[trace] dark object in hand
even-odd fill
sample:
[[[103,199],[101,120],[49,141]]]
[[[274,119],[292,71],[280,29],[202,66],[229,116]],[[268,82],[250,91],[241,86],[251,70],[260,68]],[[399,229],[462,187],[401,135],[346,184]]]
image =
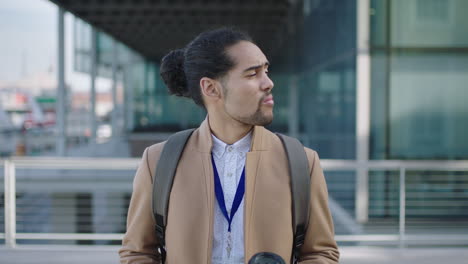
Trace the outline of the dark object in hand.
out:
[[[255,254],[249,261],[248,264],[285,264],[285,261],[278,255],[274,253],[268,252],[263,252]]]

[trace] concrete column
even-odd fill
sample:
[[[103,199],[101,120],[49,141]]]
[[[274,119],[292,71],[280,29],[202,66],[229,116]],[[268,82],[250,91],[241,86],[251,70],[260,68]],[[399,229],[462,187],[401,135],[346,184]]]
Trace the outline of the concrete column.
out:
[[[91,59],[90,80],[91,84],[90,95],[90,104],[91,102],[90,111],[90,115],[91,133],[90,144],[95,145],[96,143],[97,126],[96,113],[96,87],[97,65],[97,32],[95,28],[92,28],[91,37],[91,55],[90,53]]]
[[[123,110],[125,117],[125,130],[128,132],[132,131],[134,126],[134,107],[133,98],[134,94],[133,91],[131,74],[130,70],[131,66],[130,61],[129,64],[125,65],[123,72],[123,76],[124,92],[125,96],[124,97],[124,112]]]
[[[123,129],[122,129],[125,135],[127,135],[129,119],[128,113],[129,109],[128,94],[129,94],[128,90],[129,86],[128,84],[127,69],[127,64],[123,64],[125,65],[122,65],[122,74],[123,94],[122,116],[123,118]]]
[[[356,179],[356,197],[355,211],[357,222],[364,223],[368,221],[369,190],[368,179],[368,171],[366,164],[369,160],[369,146],[370,124],[370,50],[369,46],[370,38],[370,0],[357,0],[357,38],[356,83],[357,100],[356,115],[357,120],[356,129],[356,159],[361,164],[357,170]]]
[[[14,248],[16,247],[16,173],[15,164],[9,160],[4,160],[4,181],[5,179],[4,188],[4,207],[5,239],[5,243],[7,247]]]
[[[117,138],[121,134],[118,117],[119,119],[118,111],[119,113],[119,108],[117,100],[117,78],[118,64],[118,60],[117,55],[118,57],[117,47],[117,43],[114,39],[112,45],[112,90],[111,88],[112,94],[112,98],[113,106],[111,119],[112,133],[112,138]]]
[[[65,12],[64,9],[59,7],[58,10],[58,52],[57,56],[58,60],[57,67],[57,74],[58,81],[56,107],[56,120],[57,132],[58,134],[56,138],[56,154],[59,156],[66,156],[66,97],[65,74],[65,42],[64,38],[65,34],[64,23],[64,16]]]

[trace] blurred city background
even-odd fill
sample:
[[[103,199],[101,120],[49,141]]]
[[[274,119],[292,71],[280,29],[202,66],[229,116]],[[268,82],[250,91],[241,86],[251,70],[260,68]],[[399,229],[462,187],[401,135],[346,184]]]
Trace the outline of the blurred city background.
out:
[[[338,244],[344,248],[343,263],[386,263],[398,254],[372,250],[396,249],[415,250],[407,254],[421,260],[438,250],[456,259],[444,258],[446,263],[461,263],[461,249],[468,247],[468,18],[468,0],[192,0],[155,1],[145,0],[3,0],[0,4],[0,213],[0,261],[21,259],[21,247],[60,245],[69,248],[78,245],[97,249],[108,246],[113,250],[121,243],[135,170],[145,147],[164,140],[174,132],[199,125],[207,114],[189,100],[169,96],[159,74],[159,61],[170,49],[181,48],[201,31],[222,26],[235,26],[250,33],[272,63],[270,75],[275,83],[275,118],[269,129],[296,137],[320,154],[327,181]]]

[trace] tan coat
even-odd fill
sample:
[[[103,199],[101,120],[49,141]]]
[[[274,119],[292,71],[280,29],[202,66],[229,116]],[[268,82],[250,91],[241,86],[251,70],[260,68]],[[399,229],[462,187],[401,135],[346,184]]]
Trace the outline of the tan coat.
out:
[[[287,159],[281,140],[274,134],[262,127],[258,126],[254,128],[251,150],[246,156],[246,186],[244,200],[244,222],[245,264],[257,252],[274,252],[288,262],[291,258],[293,239],[290,182]],[[166,228],[167,264],[185,264],[190,263],[199,264],[211,262],[213,234],[213,223],[215,200],[213,170],[211,160],[212,139],[208,123],[205,119],[199,129],[195,130],[188,142],[179,163],[170,197],[168,216],[168,224]],[[123,240],[123,245],[119,252],[121,263],[161,263],[157,249],[158,242],[155,236],[155,224],[152,214],[152,192],[155,167],[165,142],[148,147],[145,151],[133,183],[133,192],[129,208],[126,233]],[[338,263],[339,254],[335,240],[332,220],[328,206],[328,192],[317,153],[311,149],[305,148],[309,161],[311,180],[311,192],[309,225],[300,263],[318,264],[323,263]]]

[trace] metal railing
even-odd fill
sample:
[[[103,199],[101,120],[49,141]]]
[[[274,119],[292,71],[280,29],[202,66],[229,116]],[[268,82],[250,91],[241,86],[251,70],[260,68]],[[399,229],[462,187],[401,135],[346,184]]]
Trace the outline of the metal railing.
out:
[[[361,163],[353,161],[337,160],[322,160],[321,164],[325,171],[355,171],[359,169],[363,169],[370,172],[383,171],[381,172],[397,171],[399,174],[398,203],[398,233],[394,234],[367,234],[345,235],[337,235],[336,240],[340,242],[394,242],[401,247],[405,247],[407,243],[436,244],[443,245],[441,244],[468,245],[468,235],[464,235],[465,230],[460,234],[438,234],[428,229],[426,234],[407,234],[407,188],[407,180],[408,172],[412,171],[463,172],[468,172],[468,161],[408,161],[392,160],[372,161]],[[465,194],[464,198],[468,209],[468,175],[463,175],[464,179],[465,186],[463,186]],[[468,217],[465,216],[467,221],[468,226]],[[373,177],[369,173],[369,178]]]
[[[14,157],[14,158],[3,160],[4,171],[5,219],[5,234],[0,234],[0,238],[5,239],[5,244],[10,247],[16,247],[16,240],[20,239],[29,240],[121,240],[124,234],[90,233],[86,234],[80,233],[16,233],[16,226],[17,222],[16,215],[16,196],[17,192],[16,181],[17,180],[16,173],[18,169],[46,169],[69,170],[136,170],[140,159],[98,158],[26,158]],[[130,179],[134,175],[129,175]]]
[[[133,172],[128,173],[128,188],[131,192],[131,181],[140,159],[100,158],[26,158],[14,157],[9,159],[2,160],[0,164],[4,167],[4,202],[5,233],[0,233],[0,239],[4,239],[7,246],[16,248],[17,240],[95,240],[122,240],[123,234],[119,233],[79,233],[75,232],[53,233],[39,233],[17,232],[17,200],[17,171],[21,169],[48,170],[106,170],[128,170]],[[337,242],[392,242],[403,247],[408,243],[416,241],[442,241],[455,244],[468,244],[468,236],[457,234],[441,234],[433,233],[429,230],[421,234],[407,234],[406,229],[407,217],[406,213],[407,205],[407,188],[406,184],[408,171],[432,171],[455,172],[468,172],[468,161],[371,161],[364,163],[346,160],[322,160],[321,164],[325,171],[346,171],[355,172],[359,169],[364,169],[369,172],[374,171],[399,171],[398,212],[398,232],[393,234],[382,233],[378,234],[368,234],[364,233],[354,234],[336,235]],[[468,193],[468,185],[463,190]],[[117,190],[123,192],[122,187]],[[466,201],[468,205],[468,194]],[[112,177],[107,180],[112,181]],[[342,214],[346,214],[344,209]],[[468,176],[466,181],[468,184]]]

